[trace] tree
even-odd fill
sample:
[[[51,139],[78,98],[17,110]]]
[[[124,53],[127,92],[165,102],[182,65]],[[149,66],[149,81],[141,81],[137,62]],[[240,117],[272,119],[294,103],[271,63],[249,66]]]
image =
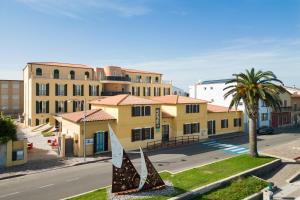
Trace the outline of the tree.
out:
[[[7,117],[3,116],[5,115],[0,114],[0,144],[2,144],[6,143],[10,140],[17,140],[17,129],[15,124],[11,118]]]
[[[249,144],[250,154],[253,158],[258,156],[257,147],[257,137],[256,133],[258,117],[259,107],[259,99],[266,104],[266,106],[270,107],[274,110],[281,110],[282,101],[279,96],[280,92],[281,94],[287,91],[284,89],[282,81],[278,79],[274,73],[270,71],[257,71],[253,68],[249,71],[247,69],[245,73],[233,74],[234,78],[226,82],[227,87],[223,89],[228,92],[224,95],[225,100],[228,96],[232,96],[232,99],[228,109],[234,108],[235,106],[236,110],[241,100],[243,101],[245,106],[245,110],[249,118]]]

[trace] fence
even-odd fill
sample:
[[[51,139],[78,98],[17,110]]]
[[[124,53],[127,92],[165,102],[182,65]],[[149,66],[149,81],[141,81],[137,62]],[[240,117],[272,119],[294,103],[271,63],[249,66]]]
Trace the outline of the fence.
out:
[[[150,142],[147,143],[147,148],[148,150],[152,150],[158,148],[168,147],[172,147],[180,145],[190,144],[199,142],[200,140],[200,135],[191,135],[187,136],[179,136],[171,138],[168,140],[167,141],[159,140],[154,141]]]

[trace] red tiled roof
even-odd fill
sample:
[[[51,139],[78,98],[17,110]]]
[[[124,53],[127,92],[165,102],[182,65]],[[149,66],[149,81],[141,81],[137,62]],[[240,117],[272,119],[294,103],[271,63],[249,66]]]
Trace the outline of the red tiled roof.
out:
[[[157,104],[161,104],[161,103],[148,99],[143,98],[129,95],[130,94],[120,94],[122,95],[117,95],[96,100],[90,102],[91,104],[106,105],[114,105],[112,106],[121,105],[146,105]]]
[[[93,68],[87,65],[81,64],[72,64],[68,63],[52,62],[28,62],[30,63],[26,63],[29,64],[41,65],[52,66],[66,67],[79,68],[88,68],[93,69]]]
[[[91,110],[87,110],[86,113],[86,122],[99,121],[114,120],[115,118],[101,109],[95,109]],[[76,112],[64,114],[63,113],[62,118],[66,119],[73,122],[80,123],[78,122],[83,122],[84,116],[84,111],[79,111],[81,112]]]
[[[193,98],[189,97],[182,96],[176,95],[166,95],[168,96],[164,96],[154,97],[152,98],[153,100],[168,104],[187,104],[192,103],[190,104],[197,103],[207,103],[207,101]]]
[[[162,118],[173,118],[175,117],[170,114],[164,111],[162,111]]]
[[[208,104],[207,107],[207,111],[211,113],[228,112],[228,111],[232,112],[235,111],[239,111],[241,110],[230,109],[230,111],[228,107],[221,106],[210,104]]]

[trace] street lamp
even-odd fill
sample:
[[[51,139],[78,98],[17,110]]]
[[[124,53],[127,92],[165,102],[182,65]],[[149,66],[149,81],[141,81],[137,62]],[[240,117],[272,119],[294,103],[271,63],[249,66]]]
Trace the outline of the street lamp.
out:
[[[84,114],[83,118],[84,126],[83,143],[83,152],[84,162],[86,162],[86,143],[85,145],[86,141],[85,142],[86,138],[86,98],[84,98]],[[68,102],[81,101],[79,100],[73,99],[69,99]]]

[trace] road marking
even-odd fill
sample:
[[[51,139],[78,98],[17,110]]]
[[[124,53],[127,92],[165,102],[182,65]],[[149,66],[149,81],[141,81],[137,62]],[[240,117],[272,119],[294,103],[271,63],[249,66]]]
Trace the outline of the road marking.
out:
[[[14,195],[20,193],[18,192],[13,192],[15,193],[11,193],[4,195],[0,196],[0,198],[3,198]]]
[[[235,152],[239,154],[249,152],[249,149],[246,149],[246,150]]]
[[[66,182],[70,182],[75,181],[80,179],[78,178],[74,178],[72,179],[66,180]]]
[[[216,143],[216,141],[213,141],[209,142],[205,142],[202,144],[209,144]]]
[[[41,189],[53,186],[55,184],[50,184],[46,185],[39,187]]]
[[[234,146],[232,147],[226,148],[223,150],[229,150],[238,148],[240,147]]]
[[[233,152],[242,151],[240,150],[245,150],[247,148],[239,148],[231,150]]]

